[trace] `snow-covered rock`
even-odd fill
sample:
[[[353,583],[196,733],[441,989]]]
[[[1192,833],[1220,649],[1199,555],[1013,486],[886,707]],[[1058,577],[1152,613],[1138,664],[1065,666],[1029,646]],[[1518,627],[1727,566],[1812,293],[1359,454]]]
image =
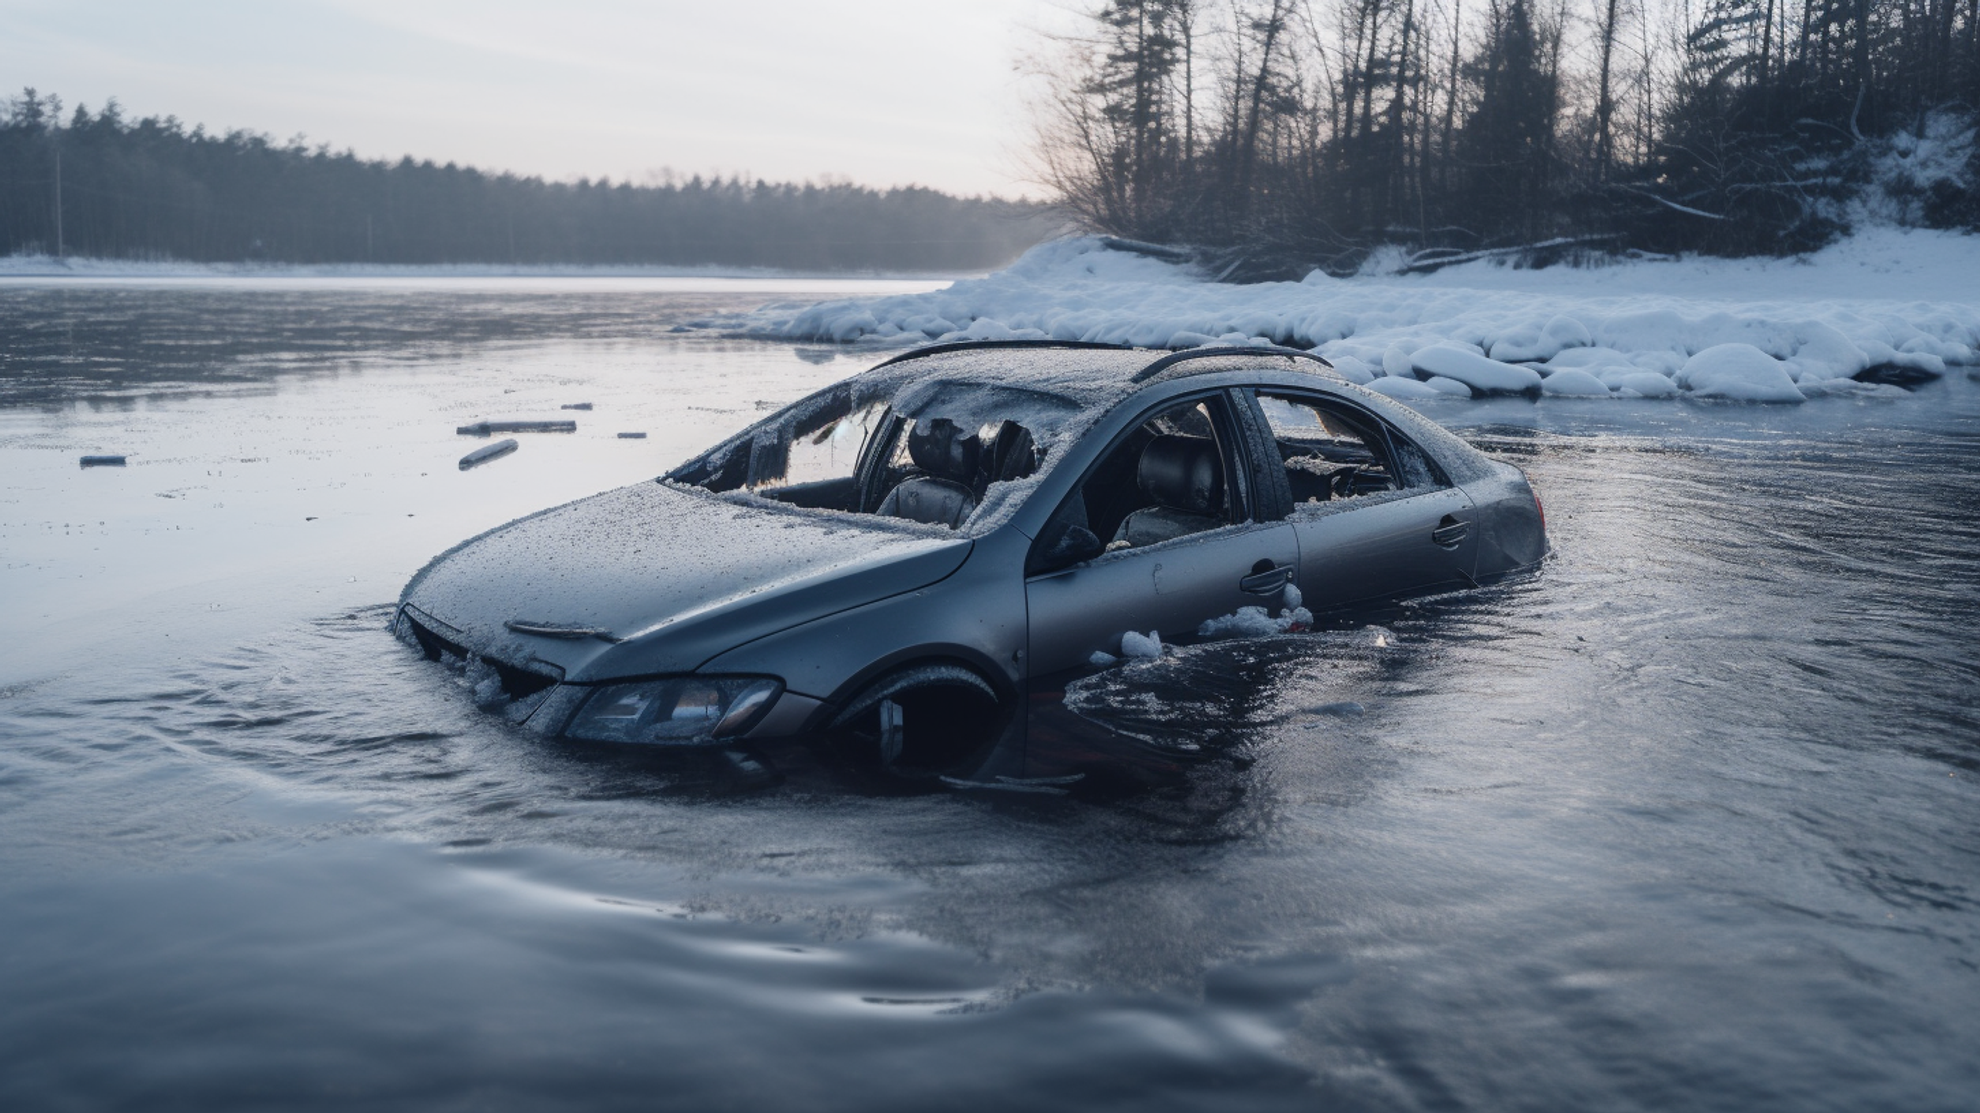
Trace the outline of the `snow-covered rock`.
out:
[[[1580,321],[1568,316],[1556,315],[1539,328],[1526,327],[1518,328],[1493,341],[1489,350],[1490,358],[1503,362],[1526,362],[1550,360],[1565,349],[1584,347],[1592,344],[1591,333]]]
[[[1543,393],[1549,395],[1583,397],[1608,397],[1611,390],[1603,381],[1587,371],[1574,368],[1563,368],[1546,377],[1541,384]]]
[[[1386,376],[1372,380],[1368,385],[1368,389],[1395,399],[1405,401],[1430,399],[1450,396],[1435,387],[1413,378]]]
[[[1539,374],[1527,368],[1499,362],[1454,345],[1436,344],[1416,351],[1411,355],[1412,365],[1421,372],[1456,380],[1476,390],[1486,392],[1525,392],[1538,387],[1542,381]]]
[[[1750,344],[1731,343],[1712,346],[1692,356],[1678,375],[1677,383],[1696,396],[1759,402],[1801,402],[1805,400],[1781,362]]]
[[[1671,397],[1680,393],[1678,386],[1670,377],[1652,371],[1628,370],[1621,373],[1607,376],[1602,381],[1612,390],[1617,392],[1630,391],[1634,397],[1655,398]]]

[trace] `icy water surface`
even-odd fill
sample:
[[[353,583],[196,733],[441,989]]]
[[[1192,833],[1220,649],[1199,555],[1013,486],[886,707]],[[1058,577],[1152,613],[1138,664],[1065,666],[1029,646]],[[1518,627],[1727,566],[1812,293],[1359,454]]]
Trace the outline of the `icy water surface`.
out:
[[[1175,787],[1118,801],[867,795],[806,780],[739,797],[692,791],[639,757],[562,748],[491,722],[457,683],[385,634],[386,609],[407,576],[436,551],[511,516],[657,473],[769,408],[868,361],[671,329],[799,291],[467,281],[376,287],[348,283],[4,285],[0,305],[0,1105],[11,1108],[1486,1109],[1972,1109],[1980,1107],[1980,832],[1975,621],[1980,612],[1980,385],[1959,377],[1896,400],[1829,400],[1789,409],[1558,400],[1451,405],[1432,411],[1535,476],[1559,553],[1537,579],[1406,607],[1367,627],[1224,645],[1104,675],[1074,694],[1084,713],[1201,745],[1215,756]],[[481,418],[576,418],[578,428],[466,473],[454,427]],[[123,469],[77,467],[97,452],[129,455]]]

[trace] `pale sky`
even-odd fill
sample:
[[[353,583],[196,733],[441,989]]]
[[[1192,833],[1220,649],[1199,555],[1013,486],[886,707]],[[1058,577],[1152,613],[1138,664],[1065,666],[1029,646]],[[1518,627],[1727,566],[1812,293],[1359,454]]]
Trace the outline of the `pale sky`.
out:
[[[286,139],[296,134],[368,157],[421,157],[562,179],[583,176],[642,181],[663,166],[685,173],[740,172],[774,181],[842,177],[874,186],[921,184],[960,193],[1038,194],[1024,181],[1025,85],[1014,63],[1038,45],[1036,30],[1066,26],[1066,0],[561,0],[0,0],[0,97],[30,86],[97,110],[114,95],[130,117],[170,114],[215,130],[246,128]]]

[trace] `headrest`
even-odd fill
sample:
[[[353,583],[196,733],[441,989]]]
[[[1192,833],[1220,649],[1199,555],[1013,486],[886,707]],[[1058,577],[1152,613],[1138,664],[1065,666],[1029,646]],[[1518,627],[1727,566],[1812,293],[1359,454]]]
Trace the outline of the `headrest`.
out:
[[[1208,438],[1172,434],[1156,436],[1143,448],[1137,471],[1137,481],[1143,494],[1166,507],[1198,514],[1216,514],[1222,510],[1221,469],[1215,442]]]
[[[908,434],[908,451],[914,464],[930,475],[966,484],[976,480],[981,444],[975,432],[964,433],[950,418],[935,418],[916,422]]]

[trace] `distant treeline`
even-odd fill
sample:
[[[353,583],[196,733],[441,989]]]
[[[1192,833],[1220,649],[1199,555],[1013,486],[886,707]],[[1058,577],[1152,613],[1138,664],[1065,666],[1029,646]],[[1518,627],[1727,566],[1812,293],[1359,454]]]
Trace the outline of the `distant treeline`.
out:
[[[1208,248],[1245,270],[1325,262],[1345,270],[1379,245],[1404,245],[1423,263],[1481,250],[1571,240],[1595,248],[1740,254],[1794,252],[1822,244],[1867,208],[1901,223],[1980,228],[1980,0],[1350,0],[1091,0],[1089,33],[1064,40],[1047,70],[1057,81],[1042,110],[1038,150],[1045,175],[1087,227],[1131,238]]]
[[[170,117],[126,120],[114,100],[93,114],[80,105],[64,119],[60,99],[29,89],[0,108],[0,253],[58,253],[113,258],[320,263],[442,264],[708,265],[828,270],[968,270],[1000,266],[1057,229],[1041,205],[962,197],[918,187],[879,190],[848,184],[785,184],[698,177],[647,186],[600,181],[554,182],[408,158],[389,163],[243,131],[213,134]]]

